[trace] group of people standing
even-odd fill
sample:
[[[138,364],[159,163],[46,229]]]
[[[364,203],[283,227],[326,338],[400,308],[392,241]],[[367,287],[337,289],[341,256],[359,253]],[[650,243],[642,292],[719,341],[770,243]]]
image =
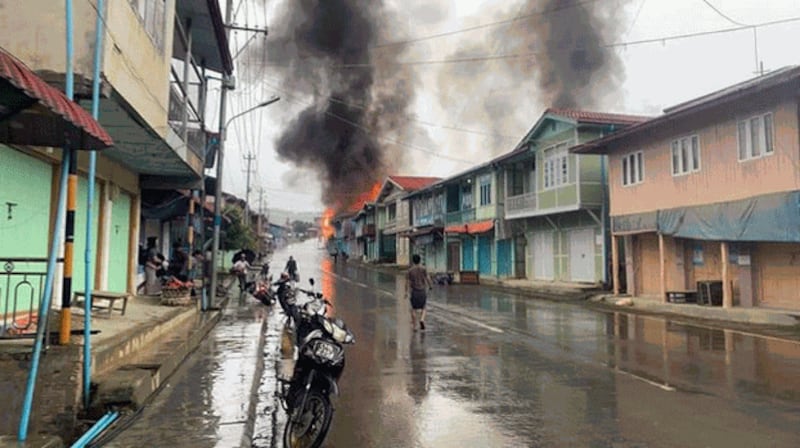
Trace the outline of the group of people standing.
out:
[[[191,254],[192,261],[190,269],[189,257],[180,239],[172,245],[172,253],[169,261],[158,249],[158,237],[148,237],[146,249],[140,247],[139,264],[143,266],[145,274],[145,280],[137,289],[144,289],[144,294],[153,295],[160,293],[162,284],[166,283],[169,279],[174,278],[182,282],[186,282],[197,277],[209,275],[209,266],[202,251],[196,250]]]

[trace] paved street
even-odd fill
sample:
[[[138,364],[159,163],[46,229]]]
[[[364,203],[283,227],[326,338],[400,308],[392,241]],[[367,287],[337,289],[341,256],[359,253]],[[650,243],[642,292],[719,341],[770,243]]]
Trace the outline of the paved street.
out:
[[[576,305],[526,299],[476,286],[437,286],[430,308],[429,327],[426,333],[411,332],[408,303],[396,300],[402,289],[400,278],[351,265],[334,265],[312,241],[292,248],[305,283],[309,274],[321,279],[321,290],[333,299],[335,314],[343,318],[355,333],[358,342],[348,350],[346,368],[327,447],[505,447],[556,446],[633,447],[794,447],[800,444],[800,351],[797,344],[732,332],[684,325],[656,318],[588,310]],[[257,446],[280,446],[280,440],[274,443],[267,422],[276,423],[279,437],[284,417],[273,403],[259,404],[261,427],[256,429]],[[274,267],[284,264],[286,255],[278,254]],[[265,350],[277,352],[275,342]],[[275,381],[272,371],[264,382]]]
[[[519,447],[542,446],[642,447],[792,447],[800,445],[800,351],[797,344],[733,332],[684,325],[655,318],[588,310],[575,305],[525,299],[478,286],[437,286],[433,295],[426,333],[411,331],[408,303],[394,299],[401,294],[402,278],[349,264],[334,265],[313,240],[275,254],[272,271],[282,268],[290,252],[298,259],[303,284],[311,275],[334,304],[333,313],[343,318],[357,336],[356,345],[348,347],[347,362],[327,447]],[[285,416],[275,400],[276,367],[280,365],[280,315],[250,301],[232,301],[219,325],[171,379],[138,419],[108,446],[233,447],[280,447]],[[263,377],[254,379],[259,354],[258,339],[266,319]],[[259,399],[254,420],[249,408],[251,396]]]

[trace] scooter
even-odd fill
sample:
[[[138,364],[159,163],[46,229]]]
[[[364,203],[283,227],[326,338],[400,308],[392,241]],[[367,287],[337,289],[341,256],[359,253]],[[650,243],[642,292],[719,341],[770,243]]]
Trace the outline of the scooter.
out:
[[[332,395],[338,395],[338,381],[345,367],[345,358],[343,345],[355,343],[355,338],[340,318],[332,319],[326,316],[327,308],[332,304],[319,293],[298,288],[292,288],[305,294],[311,299],[302,305],[287,301],[281,297],[289,298],[290,294],[278,295],[281,305],[294,322],[298,355],[291,380],[282,382],[281,398],[288,415],[288,421],[284,431],[284,446],[288,448],[317,448],[321,446],[329,430],[333,415],[333,407],[330,400]],[[314,282],[310,279],[312,287]]]

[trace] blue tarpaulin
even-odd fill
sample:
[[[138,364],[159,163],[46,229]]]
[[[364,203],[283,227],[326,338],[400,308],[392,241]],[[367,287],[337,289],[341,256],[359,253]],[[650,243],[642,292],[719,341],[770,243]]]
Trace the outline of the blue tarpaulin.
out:
[[[617,233],[658,232],[675,237],[700,240],[735,241],[800,242],[800,191],[793,191],[759,196],[747,199],[699,206],[683,207],[646,213],[618,216],[612,218],[613,231]]]

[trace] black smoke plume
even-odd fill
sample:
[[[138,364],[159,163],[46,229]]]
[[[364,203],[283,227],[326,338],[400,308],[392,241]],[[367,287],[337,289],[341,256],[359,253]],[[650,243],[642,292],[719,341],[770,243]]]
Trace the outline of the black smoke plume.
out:
[[[377,56],[369,49],[385,37],[391,26],[391,14],[380,0],[285,0],[271,21],[271,34],[265,47],[255,47],[248,55],[251,59],[260,52],[266,52],[268,70],[281,77],[282,95],[304,107],[276,141],[276,149],[281,159],[303,168],[310,168],[319,174],[323,188],[324,202],[331,206],[345,207],[391,170],[402,165],[402,150],[387,143],[395,139],[402,140],[408,121],[402,119],[414,98],[413,79],[407,71],[399,70],[392,63],[399,55],[398,51],[380,52]]]
[[[463,45],[449,58],[477,58],[489,56],[485,62],[448,64],[439,74],[438,81],[441,102],[458,106],[453,113],[457,125],[479,126],[500,135],[517,135],[525,132],[544,108],[553,107],[599,110],[613,108],[621,104],[621,85],[625,77],[623,65],[615,50],[605,45],[620,40],[623,8],[628,1],[586,0],[525,0],[503,10],[496,11],[491,18],[481,22],[504,21],[499,25],[470,36],[471,45]],[[498,137],[492,143],[495,153],[507,151],[513,142]],[[463,96],[464,91],[481,93],[474,96]]]

